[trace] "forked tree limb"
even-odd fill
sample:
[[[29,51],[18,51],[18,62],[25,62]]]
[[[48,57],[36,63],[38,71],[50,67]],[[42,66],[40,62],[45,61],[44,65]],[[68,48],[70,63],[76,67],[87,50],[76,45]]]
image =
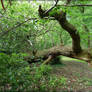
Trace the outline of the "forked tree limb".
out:
[[[38,54],[37,54],[39,58],[39,55],[44,56],[42,57],[47,57],[47,60],[44,62],[45,64],[49,62],[52,57],[55,58],[57,56],[61,55],[77,59],[83,60],[89,63],[92,61],[92,57],[91,53],[88,52],[88,50],[82,50],[80,43],[80,36],[76,28],[71,24],[70,24],[66,18],[66,12],[64,12],[61,10],[60,12],[56,12],[56,13],[52,15],[51,16],[49,12],[45,14],[43,13],[45,12],[42,8],[40,4],[38,11],[39,12],[39,16],[42,18],[49,17],[54,17],[59,23],[62,28],[66,30],[64,31],[67,31],[70,35],[72,39],[72,48],[67,49],[67,47],[60,47],[62,46],[58,47],[57,46],[50,49],[48,49],[44,51],[40,52],[42,51],[38,51]],[[42,52],[42,55],[41,54]]]
[[[71,47],[67,46],[61,46],[63,47],[59,46],[55,46],[49,49],[46,49],[41,51],[37,51],[36,55],[34,56],[37,58],[42,57],[46,60],[42,63],[44,64],[48,64],[50,61],[58,56],[62,55],[63,56],[67,56],[68,57],[77,59],[86,61],[87,63],[91,63],[92,59],[92,57],[91,53],[88,52],[88,50],[84,50],[79,54],[76,55],[73,51]]]
[[[49,49],[48,49],[41,51],[37,51],[36,55],[35,53],[35,58],[37,58],[41,57],[45,58],[45,62],[42,64],[46,64],[48,63],[53,59],[58,56],[61,55],[77,59],[83,60],[89,63],[92,61],[92,57],[91,53],[88,52],[88,50],[82,50],[80,43],[80,36],[76,28],[71,24],[70,24],[66,18],[66,12],[63,12],[62,10],[59,12],[54,13],[56,14],[50,15],[50,13],[48,13],[52,11],[47,12],[46,14],[45,10],[43,10],[40,4],[38,11],[39,11],[39,15],[41,18],[50,17],[54,17],[59,23],[62,28],[69,33],[72,39],[72,47],[64,46],[56,46]]]
[[[77,54],[83,51],[82,50],[80,43],[80,36],[76,28],[71,24],[70,24],[66,18],[66,12],[61,11],[59,12],[54,13],[56,14],[50,15],[49,13],[45,15],[44,16],[44,11],[41,7],[40,5],[38,11],[39,11],[39,15],[41,18],[48,17],[46,16],[50,17],[54,17],[59,23],[62,28],[66,30],[64,31],[67,31],[70,35],[72,39],[72,47],[73,51]]]
[[[51,55],[49,56],[48,57],[42,64],[42,65],[47,64],[52,60],[53,56]]]
[[[56,7],[59,1],[60,0],[55,0],[55,4],[49,9],[44,12],[44,15],[48,14],[54,7]]]
[[[6,10],[4,6],[4,0],[1,0],[1,4],[3,9]]]

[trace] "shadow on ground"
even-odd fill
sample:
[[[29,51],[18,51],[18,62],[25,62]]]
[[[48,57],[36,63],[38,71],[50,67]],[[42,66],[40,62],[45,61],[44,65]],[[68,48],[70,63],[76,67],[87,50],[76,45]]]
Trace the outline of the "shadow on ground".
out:
[[[52,74],[58,77],[59,77],[63,76],[67,78],[67,85],[66,83],[67,86],[62,89],[59,89],[58,92],[92,92],[92,68],[88,66],[88,64],[87,63],[79,62],[73,61],[75,60],[69,61],[71,60],[67,61],[63,60],[65,61],[62,61],[63,65],[58,64],[60,65],[53,65],[53,69]]]

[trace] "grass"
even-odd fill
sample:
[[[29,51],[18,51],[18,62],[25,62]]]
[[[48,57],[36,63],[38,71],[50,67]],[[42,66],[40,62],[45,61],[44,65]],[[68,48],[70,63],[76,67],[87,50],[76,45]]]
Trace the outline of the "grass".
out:
[[[65,76],[63,77],[67,78],[66,88],[67,87],[66,89],[71,89],[74,90],[72,92],[80,92],[78,91],[83,92],[92,92],[92,91],[89,90],[92,90],[92,68],[89,68],[88,64],[87,63],[87,62],[80,60],[66,57],[62,56],[61,57],[61,62],[63,63],[59,64],[56,64],[52,66],[53,68],[52,74],[57,76],[58,77]],[[72,91],[68,90],[70,91],[66,91],[66,92],[70,92]]]
[[[67,61],[70,62],[68,61],[80,62],[87,64],[88,63],[82,60],[71,58],[63,56],[61,56],[61,60],[63,61]]]

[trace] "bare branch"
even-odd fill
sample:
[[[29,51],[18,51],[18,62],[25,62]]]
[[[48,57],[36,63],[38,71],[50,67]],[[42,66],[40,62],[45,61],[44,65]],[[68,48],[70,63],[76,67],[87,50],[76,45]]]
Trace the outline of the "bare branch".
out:
[[[84,7],[82,6],[87,7],[92,7],[92,4],[79,4],[73,5],[75,4],[71,5],[67,5],[66,4],[62,5],[56,5],[59,6],[71,7],[77,7],[75,6],[80,7]]]
[[[53,8],[57,6],[57,4],[59,1],[60,0],[55,0],[55,5],[54,5],[49,9],[45,12],[44,11],[44,15],[48,14]]]
[[[4,6],[4,2],[5,1],[1,0],[1,4],[3,9],[6,10]]]

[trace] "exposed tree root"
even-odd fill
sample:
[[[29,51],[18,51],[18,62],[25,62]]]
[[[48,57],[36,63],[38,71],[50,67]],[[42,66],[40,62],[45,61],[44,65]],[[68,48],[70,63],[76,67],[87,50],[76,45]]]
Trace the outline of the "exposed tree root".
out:
[[[42,64],[42,65],[47,64],[51,61],[53,57],[52,56],[51,54]]]

